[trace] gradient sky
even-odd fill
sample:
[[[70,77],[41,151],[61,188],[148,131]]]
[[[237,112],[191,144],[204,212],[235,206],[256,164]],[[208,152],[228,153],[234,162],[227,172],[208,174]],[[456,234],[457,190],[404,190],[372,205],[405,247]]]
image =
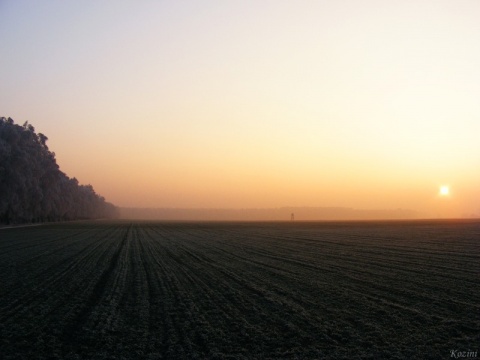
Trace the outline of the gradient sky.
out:
[[[17,123],[28,121],[45,134],[62,170],[82,183],[89,183],[108,200],[120,206],[234,208],[296,206],[344,206],[369,209],[382,208],[410,208],[432,216],[455,216],[480,212],[480,0],[425,1],[105,1],[4,1],[0,2],[0,116],[12,117]],[[450,185],[450,196],[439,196],[440,185]]]

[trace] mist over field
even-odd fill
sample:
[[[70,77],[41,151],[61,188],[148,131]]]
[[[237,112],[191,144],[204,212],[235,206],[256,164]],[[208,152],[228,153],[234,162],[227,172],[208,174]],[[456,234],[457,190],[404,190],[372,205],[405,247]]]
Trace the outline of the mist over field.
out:
[[[0,360],[50,359],[54,360],[267,359],[441,359],[478,358],[480,353],[480,0],[426,0],[404,1],[358,0],[126,1],[0,0]]]
[[[88,0],[76,3],[54,0],[46,2],[24,1],[0,1],[2,55],[0,59],[0,114],[21,124],[27,121],[49,138],[48,144],[63,172],[92,187],[111,203],[124,208],[227,209],[265,209],[317,207],[392,211],[396,209],[412,210],[427,218],[480,217],[480,152],[478,148],[480,75],[480,3],[476,0],[427,0],[390,2],[373,0],[317,1],[244,1],[235,3],[216,0],[204,2],[147,1],[110,4]]]
[[[344,208],[298,207],[283,207],[272,209],[187,209],[163,208],[119,208],[119,218],[127,219],[146,220],[170,220],[193,221],[305,221],[334,220],[373,220],[402,219],[414,219],[423,218],[416,211],[399,209],[393,210],[364,210]]]

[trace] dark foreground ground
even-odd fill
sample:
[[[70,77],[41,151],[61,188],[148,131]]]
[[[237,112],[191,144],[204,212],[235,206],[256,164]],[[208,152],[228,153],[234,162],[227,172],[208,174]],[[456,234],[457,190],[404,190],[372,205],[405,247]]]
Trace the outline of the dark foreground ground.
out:
[[[194,223],[90,222],[7,229],[0,229],[0,358],[5,359],[195,359],[268,359],[317,359],[393,358],[446,359],[456,355],[480,355],[480,221],[416,221],[412,222],[303,223]]]

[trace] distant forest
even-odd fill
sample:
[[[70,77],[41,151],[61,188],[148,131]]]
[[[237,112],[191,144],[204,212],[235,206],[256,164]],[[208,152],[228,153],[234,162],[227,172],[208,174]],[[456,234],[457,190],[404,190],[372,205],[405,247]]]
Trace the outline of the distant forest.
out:
[[[29,223],[83,219],[91,219],[109,217],[114,217],[117,212],[116,207],[97,194],[91,185],[80,185],[76,178],[70,178],[60,170],[55,158],[55,154],[49,150],[46,143],[48,139],[44,134],[35,132],[34,127],[26,122],[21,126],[14,123],[13,119],[0,117],[0,223],[6,224]]]

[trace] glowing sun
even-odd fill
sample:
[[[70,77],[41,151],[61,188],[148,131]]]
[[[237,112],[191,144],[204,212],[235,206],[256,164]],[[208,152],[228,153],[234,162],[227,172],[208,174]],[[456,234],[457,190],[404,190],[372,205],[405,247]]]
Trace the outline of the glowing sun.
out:
[[[449,192],[449,187],[447,186],[442,186],[441,185],[439,194],[442,196],[448,196],[450,191]]]

